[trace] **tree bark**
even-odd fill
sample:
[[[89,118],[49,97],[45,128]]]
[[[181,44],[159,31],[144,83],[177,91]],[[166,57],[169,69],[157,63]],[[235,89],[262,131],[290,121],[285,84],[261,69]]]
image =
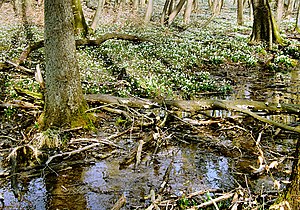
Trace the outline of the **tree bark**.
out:
[[[87,125],[87,119],[85,115],[85,112],[87,105],[84,99],[82,91],[78,64],[76,58],[76,50],[73,24],[74,18],[72,11],[71,0],[45,0],[44,4],[45,12],[45,60],[46,64],[45,77],[46,84],[45,97],[45,102],[44,115],[41,119],[41,128],[46,129],[53,127],[63,128],[66,127],[76,127],[80,125]]]
[[[177,5],[175,9],[173,10],[169,16],[168,25],[171,25],[173,22],[175,18],[178,14],[187,0],[180,0],[180,1]]]
[[[282,19],[284,8],[284,0],[277,0],[277,4],[276,15],[276,21],[278,25],[279,28],[280,26],[280,24]]]
[[[300,4],[299,2],[298,7],[297,16],[295,30],[296,32],[300,33]]]
[[[289,0],[288,3],[288,7],[286,13],[286,18],[289,19],[290,19],[294,8],[295,0]]]
[[[150,21],[152,16],[153,10],[153,0],[148,0],[147,8],[144,21],[145,21],[145,23],[151,22]]]
[[[270,49],[272,48],[272,43],[277,43],[282,45],[283,41],[279,33],[279,32],[277,24],[272,15],[270,7],[268,0],[253,0],[252,2],[253,10],[253,14],[254,18],[252,31],[251,38],[251,42],[258,42],[263,41],[267,43]]]
[[[237,13],[237,23],[238,25],[242,25],[244,24],[243,21],[243,0],[238,0]]]
[[[284,199],[288,202],[292,210],[299,210],[300,208],[300,140],[298,139],[296,148],[295,157],[293,164],[292,171],[290,179],[290,183],[288,184],[284,195]]]
[[[80,0],[72,0],[72,6],[74,17],[74,23],[75,33],[80,36],[86,37],[88,34],[88,26],[87,26],[85,18],[83,12]]]
[[[160,22],[161,22],[162,25],[166,24],[166,20],[168,16],[167,15],[168,10],[170,6],[171,0],[166,0],[164,5],[162,13]]]
[[[187,0],[186,7],[184,14],[184,22],[185,24],[189,24],[190,22],[190,18],[192,10],[193,4],[193,0]]]
[[[104,3],[105,5],[105,0],[98,0],[98,4],[95,15],[94,16],[91,26],[91,27],[94,32],[96,28],[97,28],[99,20],[100,20],[102,11],[103,11]]]

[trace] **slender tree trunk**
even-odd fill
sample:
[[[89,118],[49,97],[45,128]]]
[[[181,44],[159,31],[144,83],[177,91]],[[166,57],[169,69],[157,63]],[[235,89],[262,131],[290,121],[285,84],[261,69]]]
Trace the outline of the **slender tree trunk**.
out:
[[[30,13],[31,8],[31,4],[30,0],[21,0],[21,16],[22,22],[24,29],[26,37],[27,42],[29,42],[29,43],[33,41],[33,34],[31,30],[31,26],[30,22],[28,18],[28,14]]]
[[[294,8],[295,0],[289,0],[288,3],[288,7],[286,13],[286,18],[289,19],[290,19]]]
[[[299,33],[300,33],[300,4],[299,2],[298,7],[297,16],[295,30],[296,31]]]
[[[237,13],[237,21],[238,25],[242,25],[244,24],[243,19],[243,0],[238,0]]]
[[[176,7],[169,16],[168,25],[171,25],[173,22],[175,18],[178,14],[187,0],[180,0]]]
[[[212,2],[211,9],[213,16],[218,16],[220,14],[223,3],[223,0],[213,0]]]
[[[73,21],[74,23],[74,17],[72,13],[72,4],[70,0],[45,0],[44,2],[45,14],[45,60],[46,64],[45,79],[46,84],[45,97],[45,106],[44,115],[41,119],[41,128],[46,129],[52,127],[64,128],[65,127],[74,127],[86,125],[87,119],[85,115],[85,112],[87,105],[83,97],[78,64],[76,58],[76,52],[74,32]]]
[[[133,0],[133,10],[135,11],[139,10],[138,9],[139,0]]]
[[[78,35],[85,37],[88,35],[88,27],[85,20],[80,0],[72,0],[72,6],[74,17],[74,23],[75,33]]]
[[[170,0],[166,0],[164,5],[161,17],[161,20],[160,21],[163,26],[166,22],[166,18],[169,6],[170,6]]]
[[[283,41],[279,33],[279,31],[275,20],[272,15],[270,7],[268,0],[254,0],[252,1],[253,9],[253,17],[254,15],[253,27],[251,37],[251,41],[254,42],[264,41],[264,42],[268,43],[270,49],[272,47],[272,43],[278,43],[282,45]]]
[[[276,21],[278,25],[279,28],[280,26],[280,24],[282,19],[284,8],[284,0],[277,0],[277,4],[276,15]]]
[[[152,16],[153,10],[153,0],[148,0],[147,8],[144,21],[145,21],[145,23],[151,22],[150,21]]]
[[[98,4],[95,15],[94,16],[91,26],[91,27],[94,32],[97,27],[99,20],[100,20],[103,9],[104,8],[105,0],[98,0]]]
[[[300,139],[298,139],[296,148],[295,157],[293,164],[292,171],[290,179],[290,183],[287,186],[286,190],[284,194],[284,200],[288,201],[289,204],[292,210],[299,210],[300,208]]]
[[[190,18],[192,10],[193,4],[193,0],[187,0],[186,7],[184,14],[184,22],[185,24],[189,24],[190,22]]]

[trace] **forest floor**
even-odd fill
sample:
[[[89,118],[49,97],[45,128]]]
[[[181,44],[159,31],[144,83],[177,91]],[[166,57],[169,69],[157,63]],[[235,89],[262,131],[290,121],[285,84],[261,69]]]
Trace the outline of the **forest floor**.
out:
[[[209,110],[195,114],[162,106],[156,106],[151,109],[101,103],[90,103],[90,111],[95,117],[93,131],[81,128],[70,130],[46,131],[56,146],[55,150],[35,150],[44,133],[39,132],[38,118],[42,111],[43,102],[24,93],[25,89],[37,93],[41,92],[39,84],[34,80],[34,76],[12,67],[0,70],[0,154],[0,187],[0,197],[5,209],[110,209],[118,202],[127,200],[124,209],[151,209],[159,207],[163,209],[194,209],[198,208],[223,209],[235,208],[256,209],[269,207],[284,189],[291,171],[292,155],[298,135],[288,131],[281,130],[238,112],[222,110]],[[159,16],[153,16],[153,23],[144,26],[141,16],[126,10],[120,15],[109,9],[105,11],[99,28],[91,39],[107,33],[129,34],[149,40],[138,43],[126,40],[109,40],[96,47],[78,47],[78,56],[84,94],[109,94],[121,97],[192,100],[207,99],[220,99],[231,100],[240,99],[289,104],[300,104],[299,92],[300,88],[298,60],[300,56],[299,45],[299,34],[294,34],[291,29],[294,23],[290,21],[283,21],[282,31],[287,41],[287,46],[274,46],[272,50],[266,50],[264,45],[252,45],[247,42],[251,31],[251,23],[247,16],[245,26],[236,26],[234,9],[226,7],[220,16],[215,18],[207,27],[203,27],[210,14],[205,10],[198,11],[188,26],[184,25],[180,16],[170,28],[158,25]],[[17,60],[27,44],[28,31],[24,31],[10,4],[3,3],[0,16],[0,42],[1,62]],[[31,54],[22,66],[35,71],[37,64],[44,70],[43,50],[39,49]],[[31,15],[35,23],[30,29],[33,41],[40,41],[43,37],[41,10]],[[267,118],[293,125],[299,124],[299,116],[291,114],[268,115],[259,113]],[[20,157],[16,171],[7,158],[15,154]],[[36,164],[39,151],[44,153],[46,163]],[[88,21],[92,12],[85,7]],[[21,107],[6,106],[10,103]]]

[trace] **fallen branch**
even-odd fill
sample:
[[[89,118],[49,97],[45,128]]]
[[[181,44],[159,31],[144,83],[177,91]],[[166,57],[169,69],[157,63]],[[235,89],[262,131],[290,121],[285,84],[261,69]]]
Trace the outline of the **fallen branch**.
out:
[[[126,203],[126,199],[124,195],[124,193],[115,204],[112,208],[111,210],[120,210]]]
[[[278,114],[283,112],[286,113],[295,114],[299,115],[300,111],[300,105],[288,104],[282,104],[281,103],[279,107],[278,104],[272,103],[267,104],[262,102],[243,100],[234,100],[230,101],[222,100],[217,100],[211,99],[194,101],[174,100],[157,100],[134,98],[124,98],[118,97],[102,94],[92,94],[84,96],[87,101],[93,103],[97,102],[108,103],[112,103],[120,105],[125,105],[130,107],[141,108],[146,108],[159,107],[165,105],[171,107],[175,107],[188,112],[195,113],[206,110],[223,109],[229,110],[233,110],[247,114],[258,120],[275,126],[283,129],[295,132],[300,133],[300,128],[286,125],[285,124],[276,122],[260,116],[254,112],[247,110],[250,109],[256,111],[263,111],[269,114],[274,113]]]
[[[215,203],[225,200],[229,199],[230,198],[235,194],[233,193],[229,193],[224,195],[223,195],[219,197],[203,203],[199,205],[195,206],[192,206],[194,207],[187,209],[190,210],[194,210],[206,207],[214,204]]]
[[[77,141],[82,141],[89,140],[89,141],[93,140],[97,142],[92,144],[79,149],[68,152],[57,154],[50,157],[48,159],[45,164],[47,166],[48,166],[50,162],[54,159],[58,157],[62,157],[65,156],[69,157],[73,155],[90,149],[102,145],[100,144],[105,144],[111,146],[117,147],[119,148],[123,148],[117,145],[112,142],[111,142],[107,139],[100,139],[102,140],[94,139],[90,139],[84,138],[86,139],[77,139],[72,141],[72,143],[76,142]]]

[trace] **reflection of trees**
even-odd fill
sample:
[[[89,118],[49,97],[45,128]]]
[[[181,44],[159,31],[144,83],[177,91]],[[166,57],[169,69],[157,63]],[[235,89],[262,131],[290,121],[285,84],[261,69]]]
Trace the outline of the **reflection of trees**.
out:
[[[291,83],[289,88],[288,89],[291,95],[290,98],[290,103],[295,104],[299,104],[300,102],[300,93],[299,95],[300,89],[300,76],[299,78],[300,71],[299,69],[295,69],[291,71]]]
[[[80,187],[82,183],[82,177],[83,167],[77,167],[75,168],[61,172],[57,175],[52,173],[53,174],[46,175],[45,179],[45,183],[48,196],[47,203],[47,209],[86,209],[86,205],[87,203],[85,199],[84,193],[81,191]]]

